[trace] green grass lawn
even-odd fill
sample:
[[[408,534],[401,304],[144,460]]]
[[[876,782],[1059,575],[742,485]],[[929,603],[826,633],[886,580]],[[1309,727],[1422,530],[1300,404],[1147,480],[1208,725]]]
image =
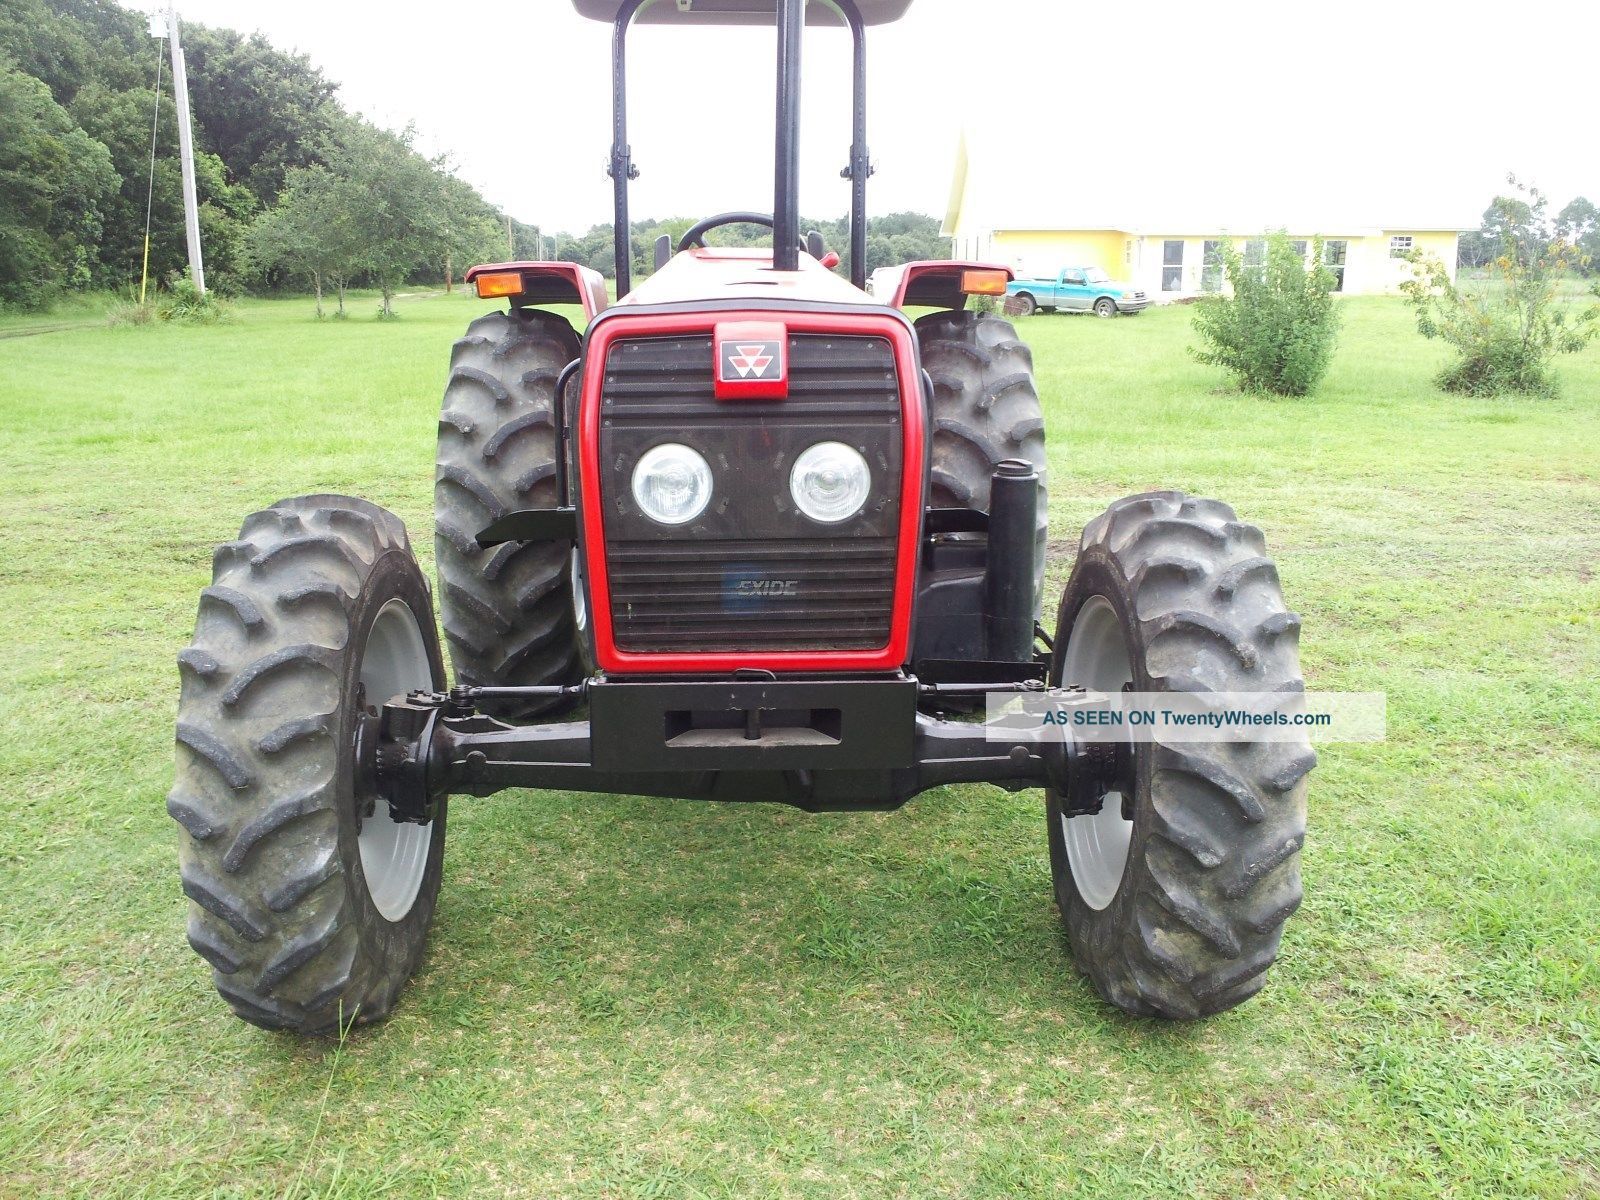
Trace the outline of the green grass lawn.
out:
[[[432,949],[392,1020],[335,1045],[264,1033],[232,1017],[184,940],[174,824],[166,815],[177,670],[215,543],[234,537],[243,515],[291,493],[348,490],[394,508],[429,548],[432,441],[449,344],[483,303],[460,295],[403,299],[398,321],[311,321],[309,301],[244,302],[230,326],[73,329],[0,341],[0,779],[0,1196],[530,1196],[901,1197],[1595,1196],[1600,1186],[1600,346],[1563,363],[1561,400],[1463,403],[1431,389],[1440,351],[1417,337],[1400,302],[1352,299],[1333,375],[1311,402],[1238,397],[1186,354],[1189,312],[1174,308],[1116,321],[1040,316],[1027,321],[1051,428],[1052,594],[1066,578],[1080,525],[1118,495],[1167,485],[1222,496],[1266,530],[1290,604],[1304,615],[1303,658],[1311,687],[1389,693],[1388,742],[1326,748],[1311,778],[1305,897],[1266,992],[1235,1012],[1191,1026],[1125,1019],[1074,973],[1051,900],[1041,797],[966,786],[931,793],[897,814],[811,816],[783,809],[524,793],[456,804]]]

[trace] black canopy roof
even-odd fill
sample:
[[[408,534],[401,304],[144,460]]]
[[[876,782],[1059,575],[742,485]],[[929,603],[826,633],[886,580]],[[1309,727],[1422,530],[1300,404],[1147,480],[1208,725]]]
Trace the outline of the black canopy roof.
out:
[[[656,0],[638,15],[637,20],[642,23],[701,25],[771,25],[775,22],[776,0]],[[867,25],[887,23],[898,19],[904,15],[913,0],[855,0],[863,21]],[[582,16],[613,23],[626,0],[573,0],[574,6]],[[823,0],[812,0],[807,9],[807,22],[814,25],[838,25],[841,21],[833,8]]]

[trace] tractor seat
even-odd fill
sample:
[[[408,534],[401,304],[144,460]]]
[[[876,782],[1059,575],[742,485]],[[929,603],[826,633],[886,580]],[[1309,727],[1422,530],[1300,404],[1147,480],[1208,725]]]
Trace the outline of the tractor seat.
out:
[[[774,25],[776,18],[776,0],[656,0],[637,15],[636,21],[643,23],[701,25]],[[904,16],[912,0],[854,0],[865,25],[890,23]],[[574,6],[582,16],[612,23],[629,0],[573,0]],[[840,25],[840,18],[828,4],[814,0],[807,6],[807,23],[813,25]]]

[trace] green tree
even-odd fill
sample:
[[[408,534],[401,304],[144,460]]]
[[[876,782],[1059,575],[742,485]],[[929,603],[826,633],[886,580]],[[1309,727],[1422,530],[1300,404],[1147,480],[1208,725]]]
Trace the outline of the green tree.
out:
[[[919,213],[894,213],[869,219],[868,274],[879,267],[925,259],[949,259],[950,241],[939,233],[939,220]],[[588,265],[610,278],[615,274],[611,225],[602,223],[581,234],[563,232],[556,238],[558,259]],[[654,270],[654,240],[663,233],[671,237],[674,246],[696,219],[679,217],[663,220],[649,219],[633,222],[631,233],[634,276],[642,277]],[[825,221],[801,219],[802,230],[821,232],[829,249],[841,255],[840,272],[849,273],[849,224],[847,216]],[[706,237],[709,244],[718,246],[770,245],[771,231],[753,224],[721,227]]]
[[[351,217],[347,183],[325,167],[290,168],[276,206],[257,217],[249,232],[248,247],[251,260],[260,271],[281,271],[305,277],[313,286],[318,319],[324,316],[324,288],[330,283],[339,289],[339,315],[344,315],[344,287],[361,253]]]
[[[153,190],[150,185],[153,94],[149,91],[116,91],[97,81],[80,88],[70,106],[73,117],[93,137],[107,147],[120,178],[120,188],[106,203],[105,231],[98,250],[99,268],[96,281],[104,286],[121,286],[139,280],[143,261],[146,209],[150,206],[151,278],[160,278],[183,271],[187,265],[187,248],[175,109],[169,94],[162,94]],[[256,207],[255,195],[228,180],[225,165],[214,155],[198,150],[195,157],[197,194],[209,280],[226,289],[239,281],[242,265],[239,255],[245,230]]]
[[[1542,216],[1543,209],[1536,210],[1529,201],[1517,196],[1497,196],[1485,211],[1481,231],[1491,246],[1501,249],[1509,240],[1524,252],[1535,251],[1545,239]],[[1508,179],[1514,188],[1518,186],[1514,177]]]
[[[105,206],[120,184],[106,147],[88,136],[55,101],[44,84],[0,62],[0,301],[31,307],[43,303],[57,286],[85,286],[91,278],[95,247],[102,232]]]
[[[251,222],[260,207],[255,195],[243,185],[230,182],[220,158],[208,153],[196,153],[196,179],[199,202],[199,220],[208,286],[224,294],[233,294],[242,290],[250,272],[246,241]]]
[[[503,219],[491,209],[475,189],[455,175],[442,171],[438,182],[441,235],[439,250],[447,292],[452,291],[456,272],[478,263],[498,261],[508,250]]]
[[[0,6],[0,54],[8,54],[20,70],[46,83],[58,103],[67,108],[80,89],[93,81],[121,92],[150,86],[156,45],[148,36],[145,16],[115,4],[86,0],[8,0]]]
[[[354,238],[360,246],[359,265],[382,291],[381,317],[393,318],[393,295],[412,272],[442,259],[449,239],[443,212],[442,177],[438,164],[422,157],[413,150],[414,131],[409,128],[398,135],[363,123],[352,123],[346,132],[336,173],[344,184],[342,191]]]
[[[1203,297],[1196,305],[1193,322],[1204,348],[1192,351],[1201,362],[1222,367],[1231,372],[1242,390],[1294,396],[1309,394],[1327,373],[1337,336],[1340,318],[1332,296],[1334,277],[1323,264],[1323,239],[1317,237],[1312,243],[1310,271],[1303,256],[1282,230],[1265,237],[1265,263],[1250,266],[1228,240],[1219,248],[1230,293]]]
[[[1462,236],[1458,245],[1458,264],[1478,269],[1489,264],[1502,253],[1507,245],[1513,245],[1520,256],[1533,257],[1541,253],[1553,235],[1542,206],[1536,211],[1532,203],[1533,190],[1524,187],[1514,175],[1508,175],[1507,180],[1515,195],[1496,195],[1484,212],[1479,231]]]
[[[1554,224],[1554,234],[1576,249],[1580,257],[1579,268],[1586,274],[1600,273],[1600,209],[1582,196],[1572,199],[1557,215]]]
[[[149,38],[145,16],[108,0],[0,0],[0,65],[42,84],[71,124],[108,152],[116,180],[109,196],[94,187],[67,197],[50,219],[68,220],[80,212],[79,198],[99,215],[93,236],[78,236],[73,267],[53,275],[76,286],[119,286],[138,280],[144,257],[153,114],[158,116],[153,189],[148,210],[151,277],[172,277],[185,267],[187,253],[171,78],[164,73],[158,114],[153,88],[165,43]],[[266,248],[250,233],[256,212],[271,208],[294,170],[323,164],[349,182],[344,146],[381,135],[343,113],[333,85],[302,56],[276,50],[262,38],[186,23],[184,31],[197,151],[196,164],[201,229],[210,282],[229,290],[246,279],[245,251]],[[417,264],[402,270],[388,252],[379,271],[391,280],[450,259],[453,268],[476,256],[494,210],[463,185],[441,203],[438,173],[402,140],[416,180],[429,180],[419,197],[421,210],[444,215],[438,243],[426,249]],[[13,196],[14,212],[29,212],[27,230],[14,233],[6,253],[18,263],[26,241],[31,262],[60,235],[37,210]],[[8,90],[3,118],[7,144],[0,151],[15,163],[29,155],[19,132],[22,112],[32,113],[33,93],[24,106]],[[416,205],[401,205],[404,228],[398,238],[379,237],[376,242],[417,244]],[[346,200],[350,212],[369,212],[381,203],[363,192]],[[29,185],[48,192],[49,179]]]
[[[1500,198],[1503,214],[1492,226],[1498,231],[1498,253],[1487,265],[1486,277],[1463,285],[1452,279],[1449,270],[1438,259],[1413,253],[1413,278],[1401,285],[1414,308],[1419,330],[1426,338],[1443,340],[1456,354],[1435,379],[1444,390],[1477,397],[1505,394],[1551,395],[1558,389],[1552,363],[1557,355],[1579,351],[1600,332],[1600,304],[1577,305],[1561,300],[1559,289],[1563,277],[1584,264],[1584,254],[1561,236],[1545,236],[1547,200],[1536,188],[1521,188],[1525,198]],[[1600,283],[1592,290],[1600,297]]]
[[[289,170],[326,161],[334,143],[336,126],[344,118],[333,101],[337,85],[327,80],[305,55],[280,52],[257,33],[246,37],[232,30],[185,24],[183,41],[190,82],[191,104],[197,120],[199,144],[222,160],[229,178],[244,185],[264,204],[275,200]]]

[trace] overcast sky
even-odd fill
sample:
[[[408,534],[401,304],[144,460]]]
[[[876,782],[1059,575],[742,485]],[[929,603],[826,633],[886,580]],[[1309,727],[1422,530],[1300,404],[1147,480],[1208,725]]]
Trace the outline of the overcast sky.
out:
[[[1222,0],[1087,4],[1050,0],[916,0],[903,23],[869,30],[869,137],[878,169],[868,200],[874,212],[910,209],[943,216],[957,137],[964,122],[1033,210],[1041,198],[1078,206],[1237,215],[1240,228],[1267,212],[1288,223],[1304,211],[1361,222],[1475,219],[1510,169],[1545,188],[1558,207],[1579,192],[1600,203],[1600,151],[1592,70],[1600,33],[1600,0],[1533,0],[1489,5],[1460,0]],[[498,4],[287,0],[181,0],[183,18],[265,34],[277,46],[304,51],[335,82],[346,105],[389,127],[415,122],[426,148],[445,152],[491,202],[548,229],[581,229],[609,219],[609,27],[579,18],[565,0],[510,0]],[[771,211],[773,34],[761,29],[682,30],[641,27],[631,40],[631,140],[642,175],[633,189],[634,217],[696,216],[742,208]],[[849,39],[842,29],[812,29],[806,39],[802,211],[822,218],[847,211]]]

